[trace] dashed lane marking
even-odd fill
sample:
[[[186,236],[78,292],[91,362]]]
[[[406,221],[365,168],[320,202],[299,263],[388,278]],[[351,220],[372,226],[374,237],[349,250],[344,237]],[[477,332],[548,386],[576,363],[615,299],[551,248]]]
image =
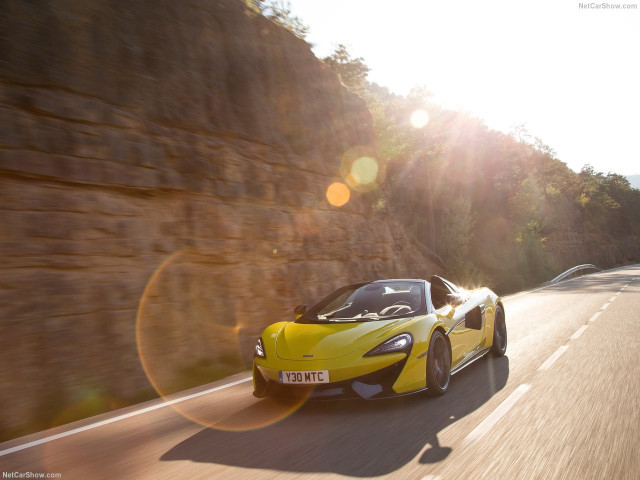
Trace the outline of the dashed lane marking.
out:
[[[587,321],[591,322],[594,322],[601,313],[601,311],[597,311],[597,312],[592,315],[592,317]]]
[[[588,328],[588,325],[582,325],[570,338],[570,340],[575,340],[581,336],[584,331]]]
[[[568,345],[563,345],[556,350],[538,369],[538,371],[544,371],[550,368],[561,355],[568,349]]]
[[[499,421],[530,388],[530,385],[526,384],[521,384],[494,410],[472,431],[467,435],[462,444],[470,444],[479,440]]]
[[[514,405],[530,388],[530,384],[522,384],[513,392],[495,409],[473,430],[467,436],[463,441],[463,445],[468,445],[482,438]],[[570,338],[570,342],[577,339],[588,329],[588,324],[594,322],[598,317],[621,293],[625,289],[630,285],[631,282],[621,288],[597,311],[590,317],[587,324],[582,325]],[[545,371],[549,369],[565,351],[569,348],[568,345],[563,345],[556,350],[538,369],[538,371]],[[425,475],[421,480],[440,480],[441,477],[437,475]],[[525,292],[509,297],[512,298],[548,287],[546,286],[527,292]]]

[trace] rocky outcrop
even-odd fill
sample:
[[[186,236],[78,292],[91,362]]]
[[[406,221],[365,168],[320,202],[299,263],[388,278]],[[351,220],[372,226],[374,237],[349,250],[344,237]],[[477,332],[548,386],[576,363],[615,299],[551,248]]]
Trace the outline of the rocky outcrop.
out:
[[[0,336],[0,425],[4,438],[133,402],[153,386],[162,394],[246,368],[256,336],[267,323],[291,317],[294,304],[312,302],[341,284],[370,278],[423,276],[430,271],[429,261],[386,221],[372,215],[364,198],[352,190],[350,202],[339,208],[327,203],[326,188],[340,178],[342,155],[354,146],[372,144],[371,119],[362,99],[346,91],[332,72],[314,57],[308,44],[234,0],[138,1],[124,5],[117,0],[86,2],[5,2],[1,19],[0,224],[2,322]]]

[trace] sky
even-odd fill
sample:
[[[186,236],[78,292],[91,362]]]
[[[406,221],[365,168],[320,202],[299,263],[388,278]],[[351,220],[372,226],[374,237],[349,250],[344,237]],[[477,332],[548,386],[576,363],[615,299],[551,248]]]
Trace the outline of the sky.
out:
[[[340,43],[345,44],[352,57],[363,57],[370,70],[368,79],[404,96],[414,87],[423,86],[434,94],[436,102],[446,107],[466,111],[482,119],[489,127],[507,132],[515,125],[524,124],[528,131],[556,151],[557,157],[577,172],[587,163],[603,173],[613,172],[625,175],[640,174],[640,0],[620,0],[620,5],[636,5],[636,9],[594,8],[600,5],[570,0],[540,0],[526,2],[515,0],[394,0],[291,0],[291,9],[310,29],[307,39],[318,58],[330,55]]]

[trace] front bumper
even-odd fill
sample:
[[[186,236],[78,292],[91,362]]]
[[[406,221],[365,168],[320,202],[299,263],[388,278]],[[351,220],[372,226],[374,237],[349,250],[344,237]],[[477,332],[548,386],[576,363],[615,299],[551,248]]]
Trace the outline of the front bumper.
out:
[[[254,378],[254,395],[257,397],[274,396],[272,397],[319,399],[338,398],[362,398],[367,399],[382,398],[399,394],[393,388],[401,375],[409,359],[409,355],[403,354],[396,354],[390,359],[391,363],[368,373],[363,374],[325,384],[307,385],[297,385],[283,384],[278,381],[278,371],[263,365],[254,362],[253,374]],[[296,362],[296,365],[291,366],[287,365],[286,370],[305,370],[300,368],[300,362]],[[331,377],[339,376],[339,371],[329,369]]]

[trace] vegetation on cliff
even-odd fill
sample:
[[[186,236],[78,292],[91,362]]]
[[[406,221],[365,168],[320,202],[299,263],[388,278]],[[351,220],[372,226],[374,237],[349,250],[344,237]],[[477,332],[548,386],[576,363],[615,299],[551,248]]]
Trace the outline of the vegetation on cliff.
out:
[[[579,174],[571,171],[541,139],[531,137],[523,126],[516,127],[508,134],[489,129],[481,120],[463,112],[447,110],[434,103],[426,89],[416,89],[407,96],[394,95],[388,89],[366,81],[367,68],[362,58],[352,59],[342,44],[334,54],[324,60],[338,75],[346,86],[364,94],[373,116],[380,160],[386,170],[386,180],[378,191],[370,194],[372,208],[380,215],[399,219],[411,235],[441,259],[447,274],[464,284],[489,284],[501,292],[514,291],[543,282],[570,265],[544,245],[549,237],[557,232],[590,233],[605,242],[629,244],[623,261],[637,261],[640,226],[640,191],[632,188],[623,176],[613,173],[603,174],[586,165]],[[580,261],[596,263],[609,268],[608,261],[595,253]]]

